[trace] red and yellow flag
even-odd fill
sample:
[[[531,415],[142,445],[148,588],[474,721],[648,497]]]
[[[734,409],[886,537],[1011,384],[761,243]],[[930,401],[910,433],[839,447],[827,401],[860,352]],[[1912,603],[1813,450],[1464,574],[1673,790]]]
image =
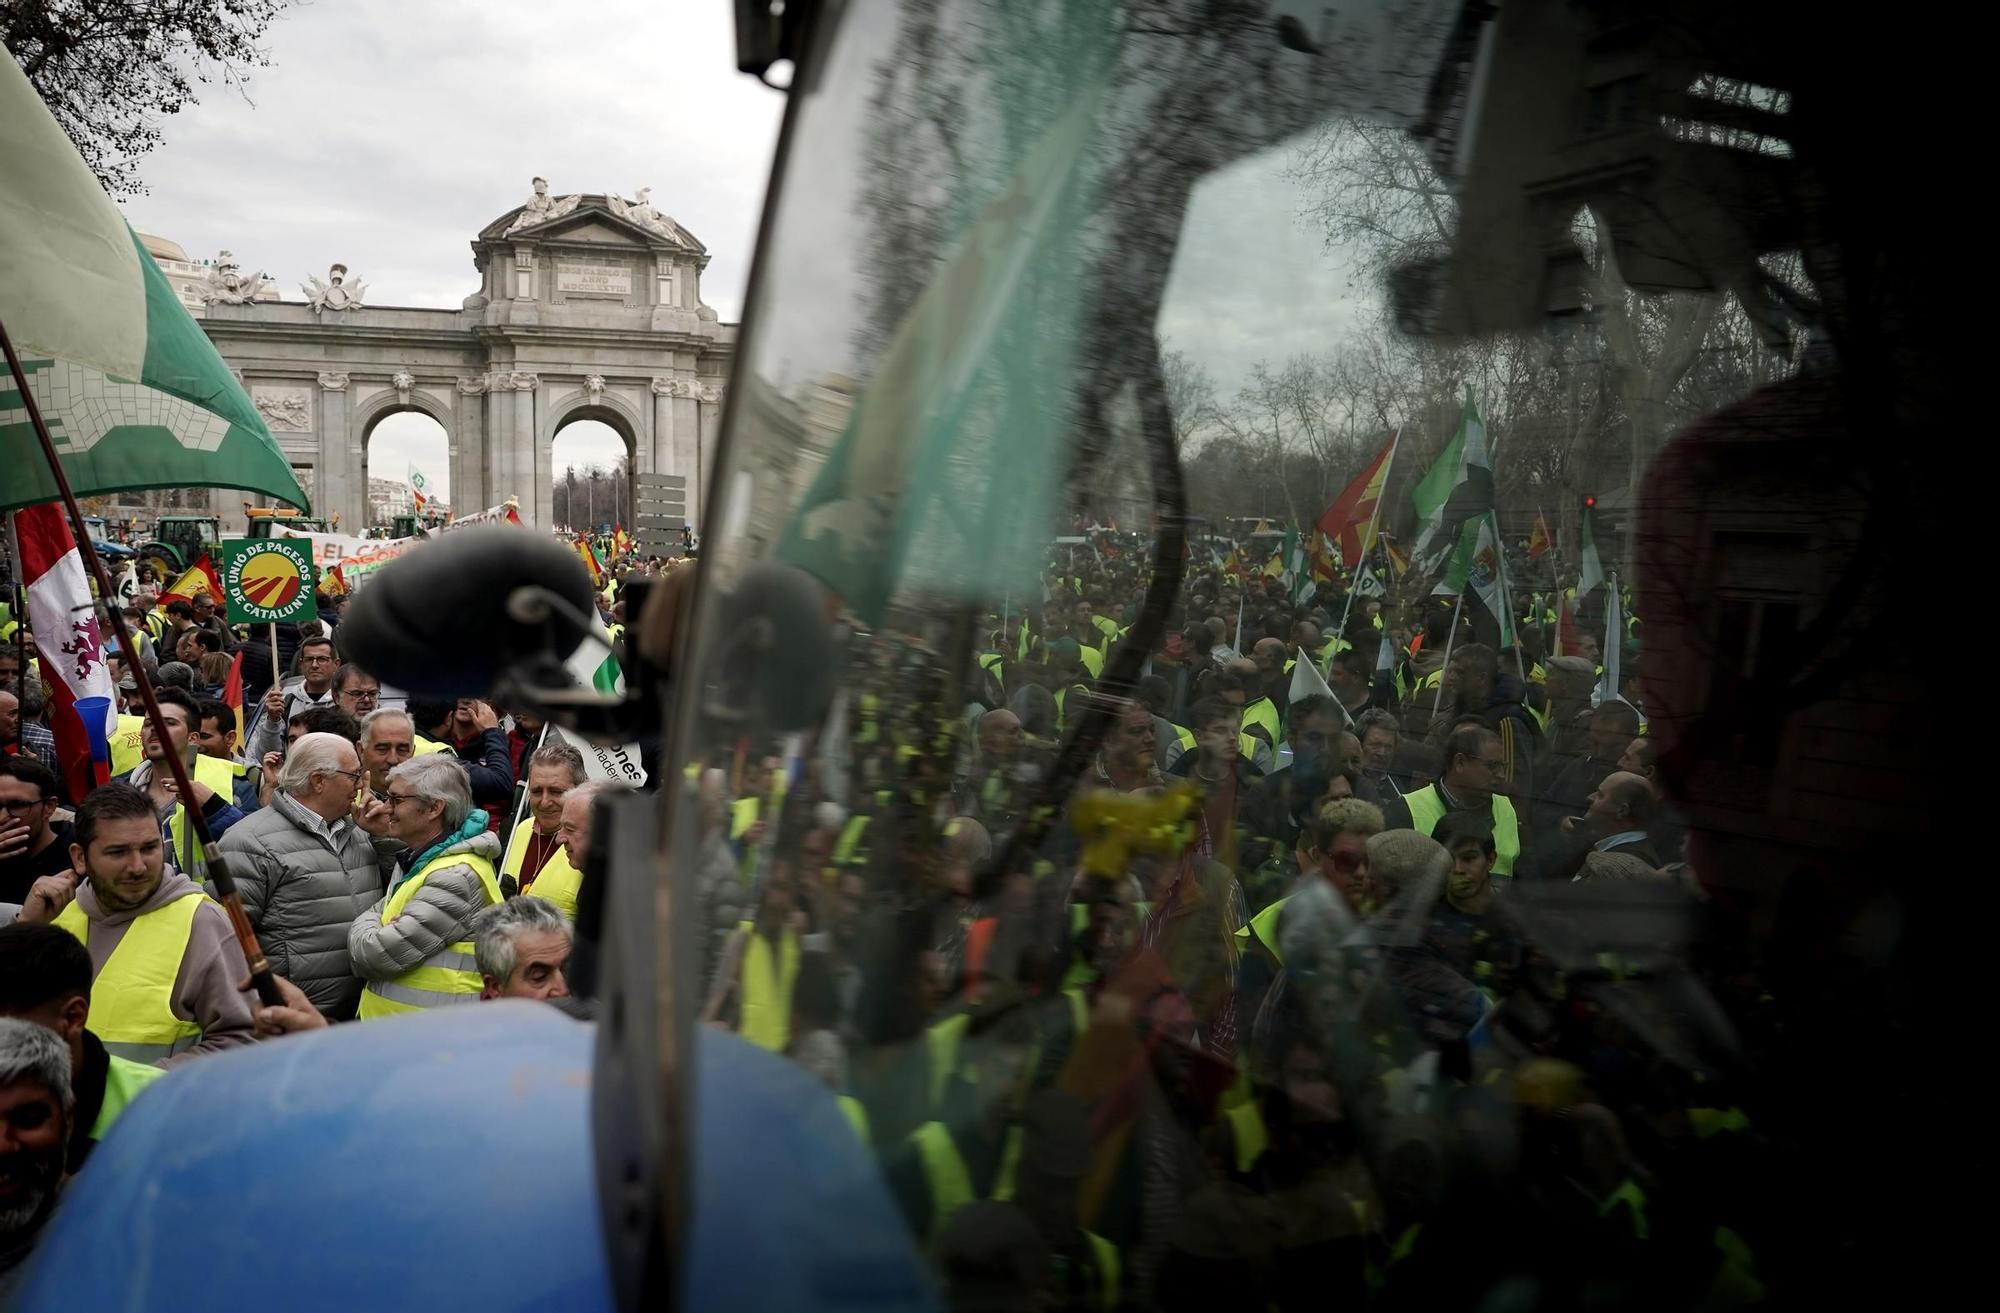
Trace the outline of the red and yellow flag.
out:
[[[161,594],[161,602],[173,597],[191,599],[196,593],[206,591],[219,606],[225,597],[222,586],[208,554],[204,553]]]
[[[1387,535],[1379,535],[1390,565],[1399,579],[1409,570],[1409,559],[1398,550],[1393,539]]]
[[[1527,554],[1531,560],[1538,559],[1550,551],[1553,545],[1552,535],[1543,514],[1538,510],[1528,543]]]
[[[240,750],[245,742],[245,716],[242,668],[245,651],[244,647],[239,647],[232,659],[228,676],[222,690],[221,701],[230,708],[233,715],[237,746]]]
[[[585,565],[590,577],[593,589],[602,588],[604,581],[604,571],[584,534],[578,534],[573,541],[573,547]]]
[[[1318,528],[1330,540],[1339,544],[1343,560],[1350,569],[1358,565],[1366,552],[1372,547],[1376,510],[1384,487],[1388,465],[1397,439],[1393,434],[1379,452],[1318,519]]]

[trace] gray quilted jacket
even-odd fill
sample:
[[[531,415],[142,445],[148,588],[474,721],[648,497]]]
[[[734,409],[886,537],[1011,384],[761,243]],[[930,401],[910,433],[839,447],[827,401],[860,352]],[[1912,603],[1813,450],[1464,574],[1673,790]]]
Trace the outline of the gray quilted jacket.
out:
[[[469,865],[447,863],[434,870],[391,922],[385,924],[381,916],[387,897],[378,900],[356,917],[346,939],[355,972],[365,980],[388,981],[470,937],[470,921],[491,904],[482,881]],[[477,833],[455,835],[441,856],[475,855],[497,864],[503,852],[498,838],[482,829],[486,822],[484,812],[473,811],[466,828]],[[476,996],[464,995],[462,1001],[473,1002]]]
[[[229,856],[248,916],[275,971],[297,984],[320,1011],[333,1020],[353,1017],[362,985],[349,960],[349,926],[381,898],[399,845],[375,840],[350,822],[337,849],[312,827],[305,808],[287,793],[274,793],[271,805],[234,824],[218,845]]]

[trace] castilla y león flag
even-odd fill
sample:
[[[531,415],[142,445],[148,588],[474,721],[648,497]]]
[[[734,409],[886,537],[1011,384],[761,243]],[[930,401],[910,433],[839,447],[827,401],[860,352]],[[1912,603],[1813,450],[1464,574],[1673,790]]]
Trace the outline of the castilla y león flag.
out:
[[[108,774],[108,761],[93,766],[92,735],[76,710],[85,699],[100,698],[96,739],[105,742],[115,717],[114,689],[104,657],[102,638],[79,553],[61,507],[46,504],[22,509],[14,516],[27,604],[41,666],[50,689],[48,718],[69,799],[79,801]]]
[[[228,487],[254,491],[303,508],[308,504],[288,463],[250,399],[42,102],[14,59],[0,52],[0,319],[20,358],[23,382],[0,370],[0,437],[10,458],[0,469],[0,510],[53,501],[58,495],[52,472],[40,457],[23,386],[46,422],[69,483],[77,496],[159,487]]]

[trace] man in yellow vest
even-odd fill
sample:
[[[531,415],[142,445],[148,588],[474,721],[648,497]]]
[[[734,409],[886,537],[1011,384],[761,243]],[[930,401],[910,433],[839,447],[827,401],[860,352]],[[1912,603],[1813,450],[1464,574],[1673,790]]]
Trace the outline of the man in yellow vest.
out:
[[[742,922],[725,951],[715,988],[711,993],[705,1019],[722,1022],[733,1011],[737,1032],[745,1039],[772,1052],[784,1053],[790,1045],[792,995],[799,971],[802,948],[795,918],[796,900],[790,868],[782,865],[772,868],[754,919]]]
[[[504,890],[512,880],[511,894],[533,892],[556,903],[565,916],[575,916],[573,892],[564,897],[551,892],[573,890],[575,872],[568,862],[560,832],[565,795],[584,782],[584,765],[580,752],[566,741],[545,741],[524,761],[526,815],[509,836],[500,870]],[[544,884],[537,883],[547,871],[550,879]]]
[[[498,838],[488,832],[486,813],[473,808],[466,770],[452,754],[432,754],[404,762],[389,772],[386,793],[363,814],[364,829],[400,840],[406,849],[384,898],[352,924],[347,941],[354,971],[365,982],[357,1015],[364,1020],[476,1001],[484,986],[471,943],[471,923],[479,912],[502,901],[495,864],[502,852]]]
[[[520,998],[541,1001],[569,997],[566,973],[572,945],[569,921],[547,900],[530,895],[509,899],[478,914],[473,925],[475,957],[483,982],[480,999]]]
[[[232,801],[237,776],[230,762],[194,753],[192,733],[198,721],[198,703],[183,689],[162,686],[156,690],[162,720],[167,729],[167,744],[160,744],[149,720],[141,732],[146,759],[121,778],[151,799],[171,848],[168,858],[182,873],[205,879],[204,859],[193,827],[188,823],[182,801],[176,796],[172,773],[165,766],[168,751],[178,755],[187,767],[196,801],[208,823],[210,836],[219,839],[243,814]]]
[[[1449,733],[1442,750],[1443,776],[1438,782],[1383,805],[1387,829],[1412,829],[1427,836],[1448,811],[1469,810],[1491,817],[1496,853],[1491,870],[1494,876],[1512,876],[1522,848],[1520,828],[1512,802],[1500,792],[1506,764],[1501,754],[1501,736],[1483,724],[1467,723]]]
[[[916,1235],[933,1239],[960,1207],[979,1199],[1010,1201],[1015,1195],[1024,1139],[1020,1117],[1034,1073],[1035,1028],[1024,1007],[999,1008],[999,1021],[981,1027],[978,1017],[967,1027],[966,1058],[946,1083],[937,1119],[920,1124],[901,1145],[888,1154],[884,1166],[889,1187]]]
[[[92,984],[90,955],[75,937],[50,924],[18,924],[0,928],[0,1018],[18,1018],[44,1027],[55,1034],[69,1050],[76,1107],[68,1143],[68,1172],[79,1171],[92,1149],[131,1100],[164,1071],[111,1054],[100,1037],[88,1028]]]
[[[535,893],[556,905],[567,916],[574,917],[589,856],[595,800],[602,793],[621,786],[606,780],[583,782],[563,795],[557,833],[563,849],[559,862],[553,859],[538,878]]]
[[[28,923],[51,921],[83,943],[92,965],[92,1027],[111,1053],[139,1063],[159,1063],[189,1055],[219,1051],[251,1042],[255,1032],[249,999],[238,988],[249,972],[225,913],[186,874],[167,868],[160,819],[151,799],[127,783],[113,782],[93,791],[77,810],[71,859],[84,878],[47,877],[31,891],[18,920]]]

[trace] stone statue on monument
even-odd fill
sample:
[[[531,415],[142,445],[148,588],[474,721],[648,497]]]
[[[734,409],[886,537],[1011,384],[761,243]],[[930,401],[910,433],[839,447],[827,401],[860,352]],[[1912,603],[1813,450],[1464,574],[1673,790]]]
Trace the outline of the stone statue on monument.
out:
[[[262,273],[244,275],[230,251],[223,249],[207,271],[199,295],[204,305],[222,304],[237,305],[251,303],[272,281]]]
[[[363,308],[366,286],[361,280],[347,281],[347,265],[336,263],[331,266],[326,281],[311,275],[301,287],[313,309],[321,313],[336,312]]]
[[[678,235],[671,220],[650,203],[651,187],[640,187],[632,200],[628,201],[611,192],[606,193],[607,205],[615,215],[663,236],[674,237]]]
[[[533,193],[514,220],[504,232],[503,236],[562,217],[574,210],[581,200],[581,195],[554,197],[549,196],[547,179],[537,176],[532,181]]]

